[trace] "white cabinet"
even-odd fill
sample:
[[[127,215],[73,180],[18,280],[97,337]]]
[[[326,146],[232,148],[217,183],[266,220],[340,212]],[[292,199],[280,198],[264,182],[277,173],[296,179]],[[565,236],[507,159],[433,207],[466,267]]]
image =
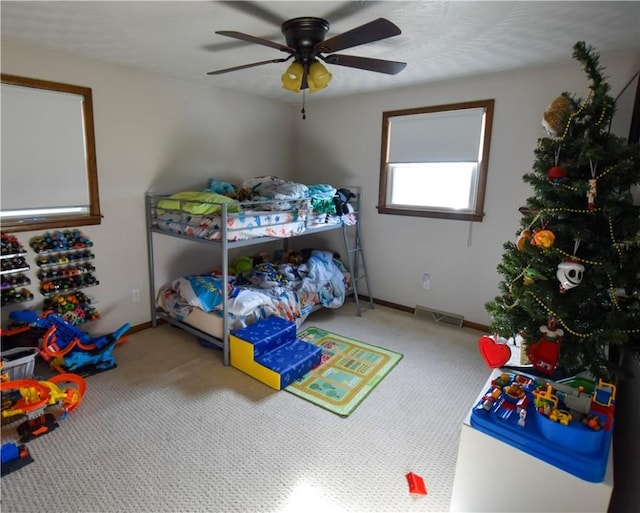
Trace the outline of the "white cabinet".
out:
[[[613,488],[613,458],[611,448],[604,480],[598,483],[586,481],[478,430],[471,425],[471,408],[475,405],[470,405],[470,411],[462,425],[450,511],[455,512],[582,512],[607,512]],[[479,396],[478,401],[490,387],[491,382],[498,373],[493,372]]]

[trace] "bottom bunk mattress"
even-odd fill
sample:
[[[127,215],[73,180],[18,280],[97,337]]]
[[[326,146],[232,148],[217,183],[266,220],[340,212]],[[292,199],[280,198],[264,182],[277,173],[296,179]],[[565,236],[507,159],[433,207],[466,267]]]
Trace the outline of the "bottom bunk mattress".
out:
[[[342,306],[351,287],[351,276],[342,263],[331,252],[314,250],[307,261],[298,265],[288,264],[275,265],[266,263],[256,265],[252,270],[238,277],[231,277],[225,288],[219,273],[184,276],[159,289],[156,305],[160,312],[216,338],[223,338],[223,293],[227,293],[227,312],[230,332],[239,329],[271,316],[278,316],[300,325],[311,311],[317,308],[338,308]]]
[[[170,287],[162,287],[159,292],[157,300],[157,306],[161,312],[206,334],[221,339],[223,336],[223,310],[206,311],[190,304],[181,296],[179,292]],[[265,297],[261,298],[258,293],[253,297],[254,309],[243,315],[228,313],[230,332],[245,327],[264,318],[274,315],[294,322],[302,318],[298,300],[294,293],[287,293],[278,301],[269,300]],[[241,300],[250,300],[248,296],[242,296]]]

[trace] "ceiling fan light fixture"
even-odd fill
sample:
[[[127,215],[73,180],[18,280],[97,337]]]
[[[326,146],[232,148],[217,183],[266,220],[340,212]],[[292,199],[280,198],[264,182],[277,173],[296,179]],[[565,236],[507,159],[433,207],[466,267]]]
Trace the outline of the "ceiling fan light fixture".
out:
[[[310,64],[307,81],[308,79],[309,91],[312,93],[324,89],[328,85],[332,78],[332,75],[321,62],[315,61]]]
[[[304,70],[303,65],[298,62],[293,62],[289,66],[285,72],[281,77],[282,83],[282,87],[287,90],[294,92],[300,92],[301,88]]]

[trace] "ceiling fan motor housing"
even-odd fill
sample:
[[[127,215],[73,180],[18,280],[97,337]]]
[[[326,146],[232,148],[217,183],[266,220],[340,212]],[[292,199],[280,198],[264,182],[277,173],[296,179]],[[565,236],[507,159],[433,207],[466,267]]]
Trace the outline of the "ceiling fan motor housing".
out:
[[[281,29],[286,41],[287,46],[296,50],[295,56],[295,60],[304,64],[312,62],[316,57],[315,46],[324,40],[330,26],[326,20],[314,17],[300,17],[286,21],[282,24]]]

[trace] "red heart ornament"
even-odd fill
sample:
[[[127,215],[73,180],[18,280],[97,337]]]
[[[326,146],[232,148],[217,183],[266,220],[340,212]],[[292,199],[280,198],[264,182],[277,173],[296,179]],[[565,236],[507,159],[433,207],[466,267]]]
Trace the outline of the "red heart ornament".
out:
[[[511,351],[507,344],[497,343],[494,337],[486,335],[479,338],[479,348],[481,355],[488,367],[494,369],[502,366],[507,363],[511,356]]]

